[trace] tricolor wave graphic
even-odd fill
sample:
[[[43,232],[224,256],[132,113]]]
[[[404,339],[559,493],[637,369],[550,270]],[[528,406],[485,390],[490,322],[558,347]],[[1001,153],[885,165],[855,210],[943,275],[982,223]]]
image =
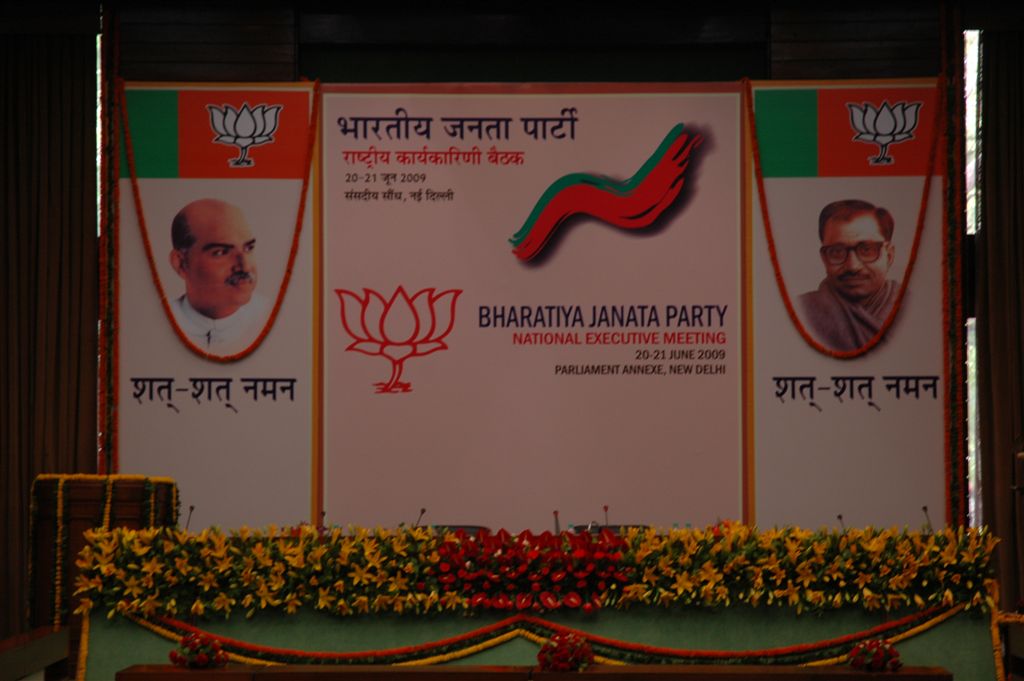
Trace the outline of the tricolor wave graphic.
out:
[[[570,173],[552,183],[540,198],[521,229],[510,240],[517,258],[527,261],[537,256],[562,224],[574,215],[585,214],[622,229],[641,229],[650,225],[678,198],[684,183],[684,176],[692,153],[703,141],[702,135],[686,133],[681,123],[673,127],[656,150],[635,174],[626,181],[616,181],[606,177],[584,173]]]

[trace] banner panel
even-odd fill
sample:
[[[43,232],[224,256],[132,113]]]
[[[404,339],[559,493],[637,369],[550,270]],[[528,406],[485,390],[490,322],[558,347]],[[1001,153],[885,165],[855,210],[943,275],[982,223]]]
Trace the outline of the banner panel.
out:
[[[754,99],[769,224],[766,230],[758,196],[753,215],[757,520],[763,524],[832,525],[920,525],[927,521],[944,522],[946,503],[944,299],[941,177],[927,180],[931,148],[936,142],[937,89],[933,86],[880,85],[873,87],[836,85],[817,87],[758,87]]]
[[[742,516],[741,387],[741,183],[740,95],[737,86],[614,92],[498,86],[485,92],[422,87],[416,94],[328,87],[324,95],[325,495],[328,521],[370,525],[412,522],[425,507],[425,522],[547,529],[557,509],[564,524],[604,520],[604,505],[612,522],[702,524]]]
[[[129,122],[126,149],[134,152],[136,199],[128,153],[122,155],[119,208],[117,429],[121,472],[171,476],[180,485],[183,519],[193,505],[192,527],[298,522],[309,519],[314,367],[313,216],[310,196],[300,224],[300,202],[309,167],[311,87],[168,86],[127,88],[125,99]]]

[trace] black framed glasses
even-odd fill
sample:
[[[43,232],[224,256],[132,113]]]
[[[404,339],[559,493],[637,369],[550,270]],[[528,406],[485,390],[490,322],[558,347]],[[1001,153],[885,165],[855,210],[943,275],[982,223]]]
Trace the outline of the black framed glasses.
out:
[[[830,265],[837,266],[846,262],[851,251],[855,252],[861,263],[873,263],[879,259],[883,246],[888,242],[880,241],[860,241],[853,245],[837,244],[825,245],[820,248],[821,257]]]

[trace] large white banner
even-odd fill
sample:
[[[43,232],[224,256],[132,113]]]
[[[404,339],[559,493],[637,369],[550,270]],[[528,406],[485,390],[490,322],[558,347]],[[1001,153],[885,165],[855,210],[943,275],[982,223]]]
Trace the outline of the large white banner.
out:
[[[605,520],[604,506],[612,523],[701,524],[742,516],[740,243],[742,238],[740,96],[736,86],[685,89],[427,88],[418,93],[327,87],[324,100],[325,478],[327,517],[333,522],[389,525],[411,521],[426,507],[425,522],[550,529],[556,509],[564,524]]]
[[[326,86],[321,99],[319,175],[308,181],[312,87],[137,86],[126,93],[137,182],[123,159],[117,277],[119,284],[116,415],[120,471],[176,477],[185,508],[195,505],[193,526],[317,522],[374,526],[413,523],[543,529],[591,522],[671,526],[739,519],[764,525],[915,525],[943,521],[948,505],[946,329],[942,200],[935,164],[937,91],[931,83],[755,85],[751,102],[756,124],[744,132],[746,102],[740,84],[622,85]]]

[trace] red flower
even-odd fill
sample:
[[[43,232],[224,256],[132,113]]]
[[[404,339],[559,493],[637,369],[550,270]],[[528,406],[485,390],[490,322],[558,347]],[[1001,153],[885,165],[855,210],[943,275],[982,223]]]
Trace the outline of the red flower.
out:
[[[869,671],[897,671],[902,665],[899,653],[889,642],[883,639],[875,639],[858,643],[851,651],[849,655],[850,663],[854,668]]]
[[[560,604],[559,598],[549,592],[545,591],[538,596],[543,607],[549,610],[553,610],[558,608]]]
[[[538,654],[538,662],[542,671],[566,672],[585,669],[588,665],[593,663],[594,659],[592,648],[586,639],[571,633],[555,633],[542,647]]]

